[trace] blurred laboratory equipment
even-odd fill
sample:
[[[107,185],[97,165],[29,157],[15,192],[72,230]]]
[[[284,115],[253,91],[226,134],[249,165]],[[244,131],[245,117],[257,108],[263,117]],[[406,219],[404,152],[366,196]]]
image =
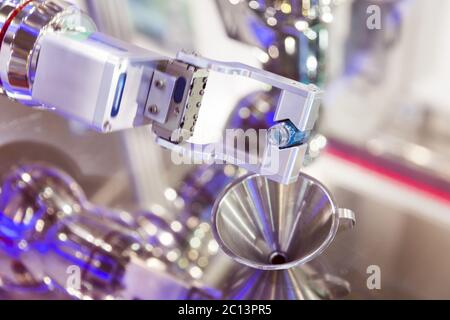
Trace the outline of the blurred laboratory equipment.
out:
[[[177,189],[177,193],[183,202],[183,209],[179,219],[186,221],[193,216],[200,220],[210,221],[212,207],[219,194],[233,181],[239,177],[247,173],[247,171],[232,165],[202,165],[193,170],[186,175]]]
[[[332,1],[299,1],[295,0],[281,1],[276,0],[266,1],[245,0],[241,1],[217,0],[218,5],[229,36],[257,48],[256,52],[265,69],[305,83],[314,83],[321,84],[325,81],[326,56],[328,45],[328,37],[327,24],[333,21]]]
[[[69,297],[62,288],[59,287],[49,279],[41,280],[37,280],[21,261],[15,260],[3,261],[3,258],[1,263],[9,267],[2,266],[2,271],[0,275],[0,300],[17,300],[36,299],[59,300],[69,299]],[[5,269],[10,269],[9,270],[13,279],[8,278],[4,273]]]
[[[171,258],[171,244],[176,241],[177,233],[161,224],[161,220],[151,214],[142,214],[133,219],[124,212],[114,214],[106,209],[94,206],[86,200],[84,193],[76,182],[62,171],[42,165],[32,164],[13,169],[3,182],[0,205],[0,241],[2,250],[14,259],[18,259],[33,276],[44,284],[56,283],[67,295],[80,299],[155,299],[159,298],[174,299],[202,297],[202,289],[196,288],[193,282],[195,278],[186,273],[175,272],[175,268],[169,269],[168,265],[177,266]],[[70,287],[70,268],[78,268],[80,279],[79,287]],[[33,293],[32,288],[19,283],[15,285]],[[162,292],[153,290],[154,286],[167,289]],[[207,292],[204,298],[211,297]],[[157,230],[152,233],[151,226]]]
[[[447,18],[433,19],[425,2],[421,1],[382,1],[377,4],[380,11],[381,29],[365,28],[368,16],[367,9],[373,2],[361,0],[343,4],[336,20],[341,16],[349,18],[347,26],[334,25],[336,29],[332,50],[341,52],[341,57],[336,54],[333,63],[333,74],[328,85],[321,122],[321,131],[328,136],[332,152],[348,154],[351,149],[351,158],[370,158],[377,170],[386,168],[387,176],[398,175],[398,181],[406,182],[407,187],[412,187],[447,201],[450,194],[449,165],[447,160],[449,153],[448,126],[444,125],[449,119],[448,99],[444,98],[442,86],[446,78],[441,71],[445,61],[440,55],[449,50],[445,42],[439,40],[441,32],[445,27]],[[438,5],[445,10],[448,4],[440,1]]]

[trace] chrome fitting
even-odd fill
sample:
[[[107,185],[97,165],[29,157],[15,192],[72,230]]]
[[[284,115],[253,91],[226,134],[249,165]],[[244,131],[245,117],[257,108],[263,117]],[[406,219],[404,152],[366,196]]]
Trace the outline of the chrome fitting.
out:
[[[64,1],[56,0],[30,0],[26,1],[12,0],[0,1],[0,78],[4,94],[25,104],[33,105],[32,96],[33,80],[39,54],[39,40],[46,32],[65,31],[95,31],[96,27],[90,18],[74,5]]]

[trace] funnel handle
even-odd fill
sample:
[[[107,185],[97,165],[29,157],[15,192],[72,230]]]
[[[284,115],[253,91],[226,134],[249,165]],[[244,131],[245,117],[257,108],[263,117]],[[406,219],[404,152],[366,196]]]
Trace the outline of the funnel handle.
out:
[[[338,210],[339,224],[339,233],[343,231],[345,231],[354,227],[356,223],[356,218],[355,214],[352,210],[343,208],[339,208]]]

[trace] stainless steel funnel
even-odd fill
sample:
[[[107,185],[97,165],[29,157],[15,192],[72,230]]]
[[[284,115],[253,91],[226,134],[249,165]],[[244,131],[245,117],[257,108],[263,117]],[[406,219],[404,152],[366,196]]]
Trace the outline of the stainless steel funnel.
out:
[[[315,261],[296,268],[292,268],[287,270],[273,271],[267,271],[244,267],[235,268],[223,284],[221,288],[223,293],[223,298],[233,300],[318,300],[339,299],[348,295],[351,291],[351,286],[347,281],[322,269],[316,265]]]
[[[302,173],[297,182],[290,185],[281,185],[258,175],[245,176],[235,182],[225,190],[216,202],[212,210],[213,229],[216,239],[224,251],[235,260],[250,267],[265,270],[285,270],[306,263],[321,254],[331,243],[341,227],[352,227],[356,221],[353,212],[347,209],[339,209],[330,193],[321,183]]]

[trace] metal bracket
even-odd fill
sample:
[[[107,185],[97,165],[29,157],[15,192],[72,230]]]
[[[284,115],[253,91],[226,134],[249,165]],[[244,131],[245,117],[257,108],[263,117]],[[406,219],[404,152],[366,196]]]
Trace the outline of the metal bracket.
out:
[[[262,82],[280,90],[281,94],[276,109],[274,122],[290,121],[296,128],[295,133],[305,133],[305,137],[312,130],[318,115],[322,91],[314,85],[308,85],[259,69],[239,63],[220,62],[208,59],[192,54],[181,52],[177,56],[177,60],[205,71],[213,71],[225,74],[245,77]],[[233,150],[231,155],[228,151],[222,151],[215,145],[199,145],[185,142],[176,144],[155,131],[158,137],[157,143],[186,157],[207,161],[220,160],[237,165],[250,171],[266,176],[272,180],[285,184],[296,182],[302,167],[307,147],[306,143],[284,147],[266,142],[261,158],[252,157],[255,161],[247,162],[241,160],[253,155],[246,154],[246,150]]]
[[[152,120],[157,122],[163,124],[167,121],[169,110],[177,78],[157,70],[155,69],[148,97],[145,112],[145,116]]]
[[[276,110],[275,121],[280,121],[289,120],[301,131],[309,131],[313,129],[314,124],[317,119],[320,103],[322,96],[322,91],[316,86],[312,84],[306,85],[294,80],[290,79],[262,70],[241,63],[229,62],[222,62],[209,59],[196,55],[183,52],[178,52],[177,59],[200,68],[225,74],[246,77],[269,85],[280,90],[281,93]]]

